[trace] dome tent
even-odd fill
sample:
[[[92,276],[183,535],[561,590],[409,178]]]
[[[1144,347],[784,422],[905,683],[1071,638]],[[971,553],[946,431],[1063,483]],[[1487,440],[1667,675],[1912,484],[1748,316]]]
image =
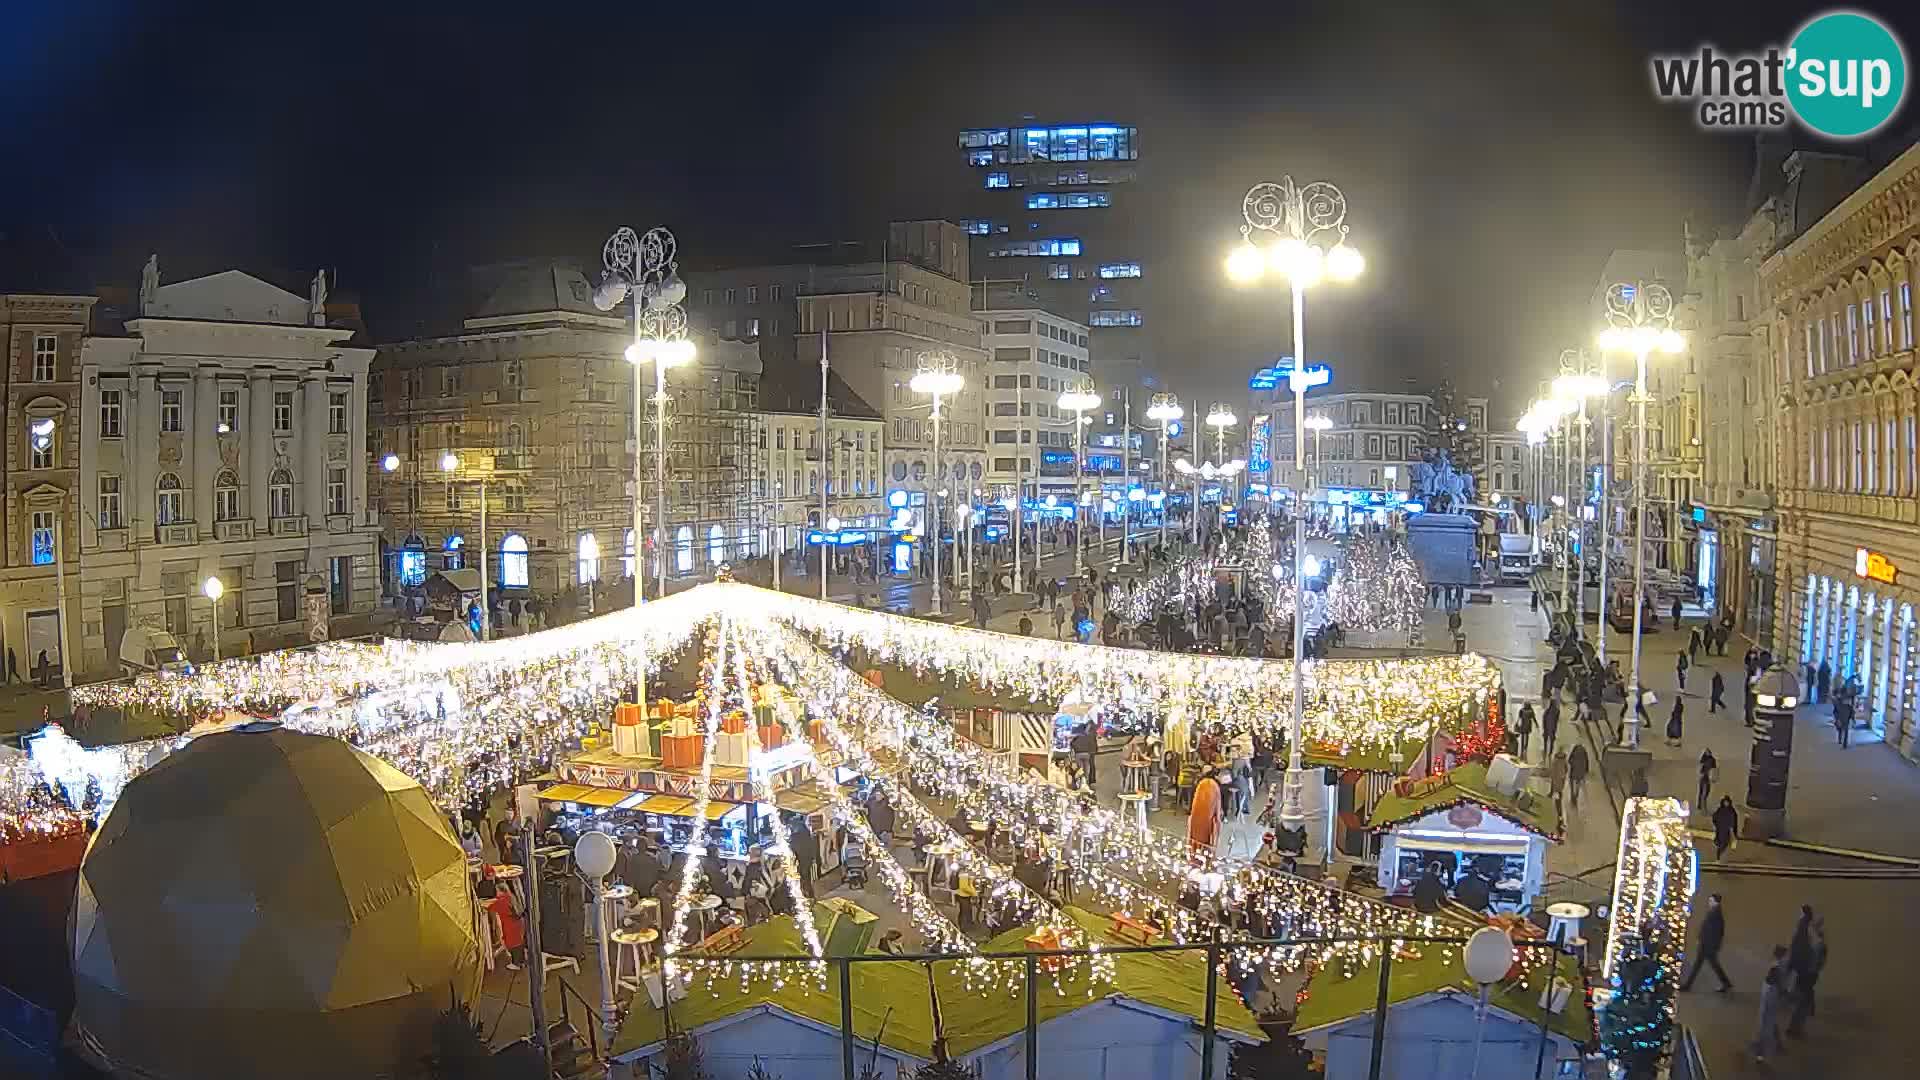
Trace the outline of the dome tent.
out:
[[[374,1077],[414,1072],[429,1051],[433,1018],[453,1000],[471,1002],[481,978],[465,854],[421,786],[383,762],[336,739],[254,724],[197,738],[129,783],[100,829],[82,865],[72,919],[76,1023],[119,1074],[182,1080],[209,1076]]]

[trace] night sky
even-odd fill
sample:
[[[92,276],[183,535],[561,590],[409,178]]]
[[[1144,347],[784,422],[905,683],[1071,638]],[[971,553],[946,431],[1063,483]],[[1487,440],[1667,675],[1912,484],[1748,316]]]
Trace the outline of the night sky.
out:
[[[1161,358],[1182,395],[1219,396],[1288,345],[1283,303],[1229,289],[1220,268],[1247,185],[1285,174],[1340,183],[1369,273],[1358,287],[1320,292],[1308,304],[1310,354],[1335,363],[1343,389],[1425,388],[1445,376],[1515,412],[1558,349],[1589,338],[1585,304],[1612,247],[1677,247],[1683,219],[1708,232],[1743,213],[1751,139],[1696,131],[1686,108],[1655,103],[1645,71],[1649,51],[1779,42],[1820,6],[1758,3],[1253,5],[799,4],[764,5],[341,3],[217,5],[13,2],[0,57],[0,248],[59,251],[93,280],[133,284],[146,253],[158,250],[166,280],[238,265],[302,291],[315,266],[337,267],[340,292],[359,296],[377,340],[409,335],[463,296],[467,264],[515,255],[564,254],[591,260],[614,224],[672,226],[689,267],[770,254],[793,241],[872,236],[888,217],[956,216],[954,194],[979,180],[954,149],[959,128],[1041,120],[1111,120],[1138,125],[1168,256],[1153,269],[1177,280],[1180,303],[1152,328]]]

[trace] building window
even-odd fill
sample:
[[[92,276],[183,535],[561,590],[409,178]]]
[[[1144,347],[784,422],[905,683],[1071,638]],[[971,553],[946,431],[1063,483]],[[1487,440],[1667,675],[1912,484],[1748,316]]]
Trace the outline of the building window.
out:
[[[1103,310],[1091,312],[1087,324],[1097,327],[1115,327],[1122,326],[1135,327],[1143,325],[1140,311],[1136,309],[1126,309],[1124,310]]]
[[[330,613],[334,615],[348,614],[351,604],[351,556],[332,556],[329,560],[329,587]]]
[[[747,297],[746,301],[749,305],[760,303],[759,292],[759,287],[756,285],[751,285],[747,287]]]
[[[348,498],[347,469],[341,466],[329,466],[327,476],[327,491],[329,511],[330,515],[343,515],[348,513]]]
[[[30,456],[29,466],[33,469],[50,469],[56,467],[56,421],[51,417],[37,417],[29,420],[28,437]]]
[[[293,425],[293,393],[289,391],[276,391],[273,395],[273,429],[275,433],[290,433]]]
[[[55,559],[55,514],[51,511],[33,511],[31,515],[31,561],[33,565],[44,565],[53,563]]]
[[[708,535],[709,563],[711,567],[717,567],[727,561],[728,555],[728,547],[724,531],[720,525],[714,525],[709,528]]]
[[[34,337],[32,360],[32,382],[51,382],[55,380],[58,339],[56,335],[48,334],[39,334]]]
[[[99,529],[118,529],[123,527],[121,495],[121,477],[114,475],[103,475],[98,478],[98,490],[97,501]]]
[[[585,585],[599,580],[599,569],[600,549],[594,534],[587,532],[581,534],[577,543],[578,582]],[[729,303],[733,299],[729,295]]]
[[[525,372],[523,361],[515,360],[506,364],[504,372],[504,385],[509,389],[518,389],[523,385]]]
[[[1865,358],[1871,360],[1879,350],[1879,343],[1876,336],[1875,310],[1873,300],[1869,298],[1861,302],[1860,307]]]
[[[100,393],[100,406],[99,422],[101,437],[114,438],[122,437],[122,391],[117,389],[103,389]]]
[[[1142,278],[1142,268],[1138,262],[1102,263],[1098,269],[1098,276],[1105,279],[1134,278]]]
[[[300,574],[302,563],[298,560],[275,562],[276,602],[276,613],[277,621],[284,623],[300,619]],[[424,569],[424,557],[420,564]]]
[[[218,398],[218,416],[216,434],[230,434],[238,431],[239,392],[235,390],[220,390]]]
[[[238,520],[239,514],[239,492],[236,475],[231,471],[221,471],[215,479],[215,500],[214,515],[217,522]]]
[[[529,549],[527,540],[519,533],[510,533],[502,539],[500,550],[499,584],[505,588],[527,588],[529,584]]]
[[[462,390],[463,379],[461,370],[457,367],[442,368],[441,397],[450,397],[458,395]]]
[[[1899,302],[1901,329],[1901,348],[1912,349],[1915,344],[1912,301],[1910,283],[1903,282],[1899,287]]]
[[[330,434],[346,434],[348,430],[348,405],[349,395],[345,392],[330,392],[328,400],[328,430]]]
[[[156,489],[156,520],[159,525],[169,525],[184,520],[182,492],[178,478],[173,473],[164,473],[159,478]]]
[[[760,334],[761,320],[757,318],[751,318],[746,321],[746,337],[752,339],[758,338]]]
[[[1008,173],[1003,171],[986,173],[984,186],[989,189],[1004,189],[1010,186]]]
[[[293,506],[293,476],[288,469],[278,468],[271,474],[269,482],[269,513],[271,518],[280,519],[292,517],[294,513]]]
[[[772,304],[781,302],[783,294],[783,286],[779,284],[774,284],[769,286],[769,300]]]
[[[160,431],[176,433],[182,431],[183,403],[183,392],[179,390],[163,390],[161,394],[160,417]]]
[[[509,512],[524,512],[526,508],[525,491],[524,487],[518,483],[509,483],[504,486],[503,493],[503,505],[505,510]]]
[[[1857,321],[1857,312],[1855,307],[1850,304],[1846,306],[1846,319],[1848,334],[1848,365],[1856,365],[1859,361],[1859,327]]]
[[[1816,376],[1815,325],[1812,321],[1804,325],[1805,335],[1805,361],[1806,373],[1809,378]]]
[[[1067,280],[1071,278],[1071,263],[1051,263],[1048,269],[1048,278],[1054,280]]]
[[[692,559],[693,539],[691,527],[683,525],[675,532],[676,542],[675,564],[677,573],[689,573],[692,569]]]

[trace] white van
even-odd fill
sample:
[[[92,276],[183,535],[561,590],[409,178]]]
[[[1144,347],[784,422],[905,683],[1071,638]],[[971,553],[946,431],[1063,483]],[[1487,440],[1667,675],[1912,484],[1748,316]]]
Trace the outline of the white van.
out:
[[[158,671],[185,672],[192,669],[173,636],[164,629],[136,626],[126,630],[120,645],[120,664],[123,675],[131,676]]]

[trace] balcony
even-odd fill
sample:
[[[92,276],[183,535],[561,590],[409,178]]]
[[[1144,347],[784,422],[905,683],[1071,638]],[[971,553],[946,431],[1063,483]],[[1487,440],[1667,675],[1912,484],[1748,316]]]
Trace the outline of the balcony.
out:
[[[306,514],[270,519],[270,535],[276,537],[305,537],[308,532],[308,526]]]
[[[250,518],[232,520],[216,521],[214,529],[216,541],[224,542],[235,541],[251,541],[254,535],[254,521]]]
[[[345,513],[338,513],[325,516],[325,527],[328,534],[343,535],[351,532],[353,527],[352,515]]]
[[[198,543],[197,524],[190,522],[176,522],[155,526],[155,542],[162,546],[183,546]]]

